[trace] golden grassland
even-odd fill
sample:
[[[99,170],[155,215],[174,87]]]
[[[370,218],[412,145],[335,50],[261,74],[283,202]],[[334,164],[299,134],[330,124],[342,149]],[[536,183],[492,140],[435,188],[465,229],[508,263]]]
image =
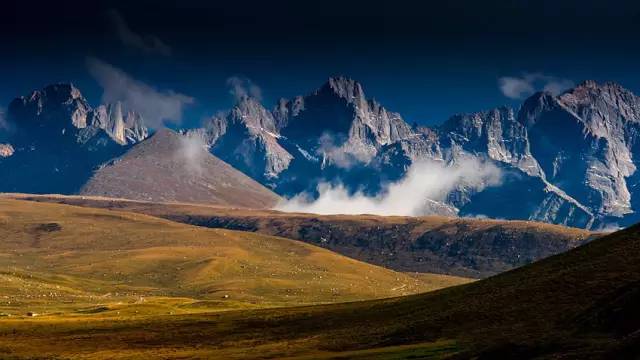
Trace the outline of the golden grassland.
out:
[[[640,234],[638,226],[601,238],[571,251],[484,280],[420,294],[387,298],[403,292],[416,293],[465,280],[424,274],[412,276],[365,264],[301,242],[257,234],[192,227],[140,214],[7,199],[0,199],[0,312],[0,358],[79,358],[83,359],[194,358],[241,359],[494,359],[498,358],[585,359],[628,359],[640,354]]]
[[[301,305],[350,301],[397,296],[426,291],[469,281],[461,278],[428,274],[410,275],[363,263],[305,243],[260,234],[194,227],[144,215],[54,204],[35,203],[0,198],[0,311],[5,315],[20,316],[30,312],[40,315],[77,315],[96,313],[106,316],[157,313],[165,314],[210,311],[220,309],[248,308]]]
[[[159,203],[86,196],[6,194],[3,196],[41,202],[49,202],[133,212],[164,218],[172,221],[207,227],[247,231],[299,240],[369,263],[404,272],[438,273],[475,278],[488,277],[576,247],[602,235],[581,229],[530,221],[516,221],[429,216],[419,217],[360,215],[322,215],[224,207],[178,203]]]
[[[272,288],[281,282],[270,281],[259,288],[258,274],[250,287],[243,281],[244,292],[232,292],[230,298],[240,301],[238,310],[166,313],[193,300],[196,295],[221,303],[218,291],[209,292],[202,289],[218,289],[214,274],[225,273],[234,278],[245,279],[232,260],[223,261],[226,265],[212,268],[197,261],[193,252],[181,252],[175,249],[193,246],[205,254],[205,243],[216,241],[221,249],[231,248],[226,257],[257,252],[245,258],[253,264],[262,264],[257,258],[269,258],[288,249],[311,263],[302,277],[286,276],[278,279],[287,283],[312,279],[320,274],[312,252],[322,251],[304,244],[268,237],[254,239],[248,234],[203,229],[197,238],[187,235],[193,228],[140,215],[112,212],[105,218],[103,211],[50,204],[29,205],[19,201],[2,200],[0,218],[7,244],[3,246],[4,264],[22,268],[21,272],[3,274],[9,278],[45,286],[43,293],[59,286],[67,296],[75,296],[76,288],[103,294],[107,282],[111,293],[126,294],[131,291],[148,296],[157,296],[157,300],[131,305],[134,314],[109,315],[111,305],[90,307],[70,315],[48,315],[31,318],[12,316],[0,320],[0,357],[103,358],[198,358],[403,359],[407,358],[438,359],[496,358],[591,359],[632,358],[640,352],[640,314],[637,309],[640,296],[640,227],[634,227],[599,239],[566,253],[480,281],[421,294],[383,299],[324,305],[251,309],[248,304],[258,299],[273,304],[283,304],[283,293]],[[349,289],[342,278],[354,271],[370,277],[357,283],[366,296],[397,286],[399,275],[376,267],[393,279],[368,275],[367,265],[339,257],[341,279],[334,278],[329,286]],[[31,228],[58,221],[62,229],[34,242]],[[65,228],[99,222],[111,236],[94,241],[95,232],[81,226],[64,236]],[[123,275],[100,279],[108,267],[100,259],[116,265]],[[271,259],[270,264],[284,274],[291,262]],[[317,289],[312,297],[301,300],[324,302],[328,296]],[[188,257],[185,263],[168,262],[169,253]],[[163,273],[160,269],[170,269],[171,276],[151,278],[146,274]],[[186,282],[183,289],[170,286],[175,278]],[[155,253],[162,243],[172,248],[159,256]],[[57,273],[46,268],[63,269],[67,275],[29,275]],[[20,293],[20,286],[7,285],[3,280],[3,286]],[[143,313],[145,306],[167,306]],[[147,225],[123,226],[123,220]],[[91,281],[79,287],[79,275]],[[153,253],[140,252],[139,241]],[[267,239],[273,252],[263,248]],[[243,242],[251,243],[249,247],[239,246]],[[416,284],[408,279],[399,283]],[[202,278],[193,274],[209,274]]]
[[[414,221],[420,225],[414,229],[418,232],[448,223],[458,223],[467,225],[473,229],[486,229],[492,226],[499,225],[507,226],[514,229],[523,229],[533,231],[547,231],[559,235],[565,235],[578,238],[591,236],[595,234],[587,230],[548,223],[524,220],[499,220],[487,218],[463,218],[432,215],[415,217],[411,216],[384,216],[364,214],[358,215],[321,215],[306,213],[293,213],[274,210],[256,209],[215,205],[198,204],[174,202],[170,203],[154,202],[96,196],[90,196],[47,194],[43,195],[16,193],[3,193],[0,197],[66,204],[86,207],[99,208],[118,209],[123,211],[139,213],[165,218],[175,215],[198,216],[219,216],[250,217],[262,219],[275,218],[284,220],[293,219],[316,219],[361,222],[371,224],[385,223],[402,225],[410,221]]]

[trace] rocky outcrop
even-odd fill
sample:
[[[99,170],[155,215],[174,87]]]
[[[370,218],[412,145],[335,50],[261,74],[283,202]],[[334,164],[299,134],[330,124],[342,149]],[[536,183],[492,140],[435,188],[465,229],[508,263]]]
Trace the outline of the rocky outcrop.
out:
[[[241,96],[232,109],[209,119],[203,128],[188,130],[189,135],[203,140],[210,152],[252,178],[285,196],[306,192],[317,195],[317,185],[322,182],[341,183],[348,191],[376,195],[389,183],[401,179],[416,162],[432,161],[449,166],[472,160],[500,169],[502,180],[499,185],[461,181],[444,199],[425,199],[425,211],[439,214],[537,220],[587,228],[597,228],[613,224],[626,225],[640,220],[640,175],[637,169],[640,156],[640,99],[617,84],[588,81],[562,94],[537,93],[526,100],[518,110],[502,107],[475,113],[455,115],[439,126],[431,128],[408,125],[399,115],[366,96],[361,84],[345,77],[333,77],[311,94],[280,100],[271,111],[249,95]],[[107,104],[92,108],[72,84],[55,84],[14,100],[7,111],[13,131],[3,133],[0,183],[3,191],[52,192],[70,193],[78,190],[99,165],[117,157],[150,135],[136,109],[124,109],[120,103]]]
[[[50,193],[72,193],[77,191],[86,181],[100,164],[122,154],[134,144],[148,137],[148,131],[139,115],[129,111],[123,118],[121,104],[100,106],[94,110],[77,88],[71,84],[54,84],[13,100],[8,108],[7,117],[12,125],[11,132],[5,135],[12,147],[10,152],[6,146],[4,153],[12,155],[0,162],[0,191]]]
[[[203,133],[212,153],[254,178],[264,183],[268,183],[286,169],[293,158],[291,154],[280,145],[279,125],[271,112],[265,109],[257,100],[250,97],[243,97],[230,111],[215,116],[207,122]]]
[[[542,172],[535,158],[532,156],[526,128],[516,120],[512,108],[502,107],[483,112],[453,116],[440,127],[446,146],[450,148],[460,147],[464,151],[477,155],[483,155],[493,160],[513,166],[532,176],[541,176]]]
[[[342,77],[335,77],[309,95],[296,97],[291,100],[281,99],[272,111],[268,111],[257,100],[246,96],[241,98],[233,109],[226,113],[214,116],[207,122],[204,128],[212,153],[249,175],[281,193],[290,195],[299,191],[313,189],[315,181],[322,178],[329,179],[344,175],[345,170],[358,168],[365,172],[369,171],[379,151],[386,146],[418,135],[402,119],[399,114],[388,111],[377,102],[366,98],[361,85],[356,81]]]
[[[527,127],[532,148],[532,153],[539,162],[546,175],[547,180],[593,211],[598,218],[618,218],[633,217],[632,190],[627,182],[636,172],[638,154],[637,138],[640,127],[640,99],[629,91],[616,84],[608,83],[600,85],[592,81],[588,81],[557,97],[542,93],[534,95],[524,103],[518,118],[519,122]]]
[[[640,208],[639,196],[632,196],[635,185],[640,183],[635,161],[639,154],[640,101],[635,95],[615,83],[598,84],[590,80],[559,96],[539,92],[526,100],[518,111],[504,107],[476,113],[455,115],[440,126],[432,128],[410,126],[396,113],[389,111],[373,100],[367,99],[361,84],[348,78],[334,77],[313,93],[290,100],[281,99],[270,113],[253,99],[244,99],[226,116],[213,118],[206,127],[213,153],[282,194],[290,196],[302,191],[313,192],[318,181],[340,182],[349,189],[373,194],[381,188],[379,184],[400,179],[414,162],[429,160],[450,164],[471,158],[492,163],[503,170],[504,178],[501,186],[474,188],[463,184],[449,195],[446,208],[462,215],[485,215],[513,219],[530,219],[583,227],[598,227],[610,222],[628,223],[636,218],[634,209]],[[500,209],[493,208],[496,201],[505,203]],[[521,209],[514,209],[508,202],[517,203]]]
[[[90,123],[93,127],[104,130],[110,137],[114,141],[122,145],[134,144],[143,140],[149,136],[149,130],[145,127],[141,115],[134,111],[129,111],[123,114],[122,105],[119,101],[114,104],[100,105],[91,113],[91,118]]]
[[[360,83],[344,77],[334,77],[312,94],[288,103],[292,106],[279,115],[287,125],[282,131],[283,135],[300,146],[306,153],[313,154],[322,159],[322,166],[350,167],[355,164],[365,164],[371,161],[381,147],[411,137],[414,133],[410,126],[396,113],[387,110],[374,100],[367,99]]]

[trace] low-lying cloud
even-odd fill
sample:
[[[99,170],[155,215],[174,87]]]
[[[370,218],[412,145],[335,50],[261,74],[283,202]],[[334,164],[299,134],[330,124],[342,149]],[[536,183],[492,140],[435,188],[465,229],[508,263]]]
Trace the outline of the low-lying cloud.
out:
[[[344,145],[340,145],[340,143],[344,143],[346,136],[337,136],[327,132],[324,132],[319,138],[318,143],[318,147],[316,150],[316,155],[323,159],[323,161],[327,161],[339,168],[348,169],[358,164],[365,163],[370,160],[370,156],[361,152],[359,153],[353,153],[345,149]]]
[[[245,98],[250,97],[262,102],[262,91],[260,87],[255,84],[249,79],[245,77],[239,76],[232,76],[227,79],[226,83],[229,89],[229,93],[233,96],[235,101],[239,101]]]
[[[122,102],[125,111],[135,111],[141,114],[146,126],[156,129],[163,127],[165,123],[181,124],[184,106],[195,102],[192,97],[169,90],[161,91],[133,78],[120,69],[95,58],[87,58],[87,65],[90,73],[102,87],[104,91],[101,101],[108,103]]]
[[[417,216],[432,214],[434,202],[441,202],[445,200],[448,194],[458,186],[463,186],[480,190],[488,186],[498,185],[501,180],[501,171],[493,164],[475,159],[466,159],[448,167],[440,162],[430,161],[415,163],[410,167],[404,178],[396,182],[388,184],[377,196],[368,196],[361,192],[351,193],[342,185],[333,186],[324,182],[318,186],[319,198],[313,199],[307,194],[301,194],[280,203],[275,209],[290,212],[303,212],[321,214],[361,214]]]
[[[537,91],[546,91],[555,95],[559,94],[575,85],[573,81],[541,73],[526,73],[519,77],[502,77],[498,79],[498,84],[501,91],[506,97],[513,99],[522,99],[533,94]]]
[[[615,223],[604,223],[593,231],[605,233],[610,233],[618,231],[624,229],[619,224]]]
[[[176,156],[179,162],[180,162],[184,165],[186,173],[193,176],[203,176],[204,164],[207,158],[208,154],[207,146],[203,136],[195,131],[181,136],[178,150]]]
[[[108,15],[109,19],[118,38],[125,46],[151,54],[157,54],[165,56],[170,56],[172,51],[171,47],[165,43],[156,36],[152,35],[142,35],[137,33],[132,30],[118,11],[114,10],[109,10]]]

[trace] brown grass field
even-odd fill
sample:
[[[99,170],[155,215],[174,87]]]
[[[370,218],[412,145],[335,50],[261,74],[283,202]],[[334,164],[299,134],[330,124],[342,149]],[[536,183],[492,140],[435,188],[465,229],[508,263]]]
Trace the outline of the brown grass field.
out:
[[[187,289],[176,289],[168,278],[149,278],[148,268],[158,272],[155,247],[151,261],[143,261],[134,244],[159,245],[191,231],[221,236],[220,244],[251,242],[251,251],[263,251],[260,240],[249,240],[259,235],[195,228],[141,215],[52,204],[36,204],[2,199],[0,222],[4,229],[3,261],[7,266],[24,267],[23,272],[7,275],[38,285],[62,288],[73,297],[78,286],[76,275],[90,280],[80,292],[104,292],[102,276],[108,266],[89,254],[99,252],[102,260],[126,274],[110,286],[127,286],[119,292],[136,291],[133,301],[145,288],[149,297],[157,291],[157,300],[143,300],[118,314],[115,305],[78,301],[82,309],[44,296],[24,299],[19,308],[25,310],[31,301],[63,305],[55,312],[36,317],[6,316],[0,321],[0,358],[60,358],[111,359],[164,358],[263,359],[268,358],[331,359],[634,359],[640,352],[640,241],[640,227],[636,226],[604,237],[565,253],[480,281],[421,294],[374,300],[310,306],[251,308],[251,300],[272,298],[272,304],[284,304],[276,290],[263,291],[249,286],[245,294],[233,293],[228,300],[241,300],[236,310],[215,311],[216,306],[199,311],[184,310],[181,296],[188,296],[187,304],[194,308],[193,296],[208,297],[207,287],[189,277]],[[279,241],[287,246],[272,245],[277,254],[285,248],[318,249],[311,246],[279,238],[265,237],[271,245]],[[95,242],[88,227],[103,220],[112,236]],[[137,224],[140,220],[149,226],[140,232],[148,234],[134,241],[130,241],[138,226],[123,226],[122,219],[112,219],[116,214]],[[178,241],[195,247],[210,240],[203,235]],[[42,278],[31,273],[57,273],[62,268],[71,275]],[[69,237],[62,234],[72,223],[76,229]],[[364,264],[354,261],[361,276]],[[174,268],[160,273],[183,274]],[[209,301],[221,302],[218,291]],[[200,274],[190,267],[184,274]],[[324,301],[323,292],[318,290],[319,301]],[[56,230],[54,217],[63,229]],[[35,240],[43,230],[48,235]],[[172,247],[169,253],[183,255]],[[349,274],[348,265],[341,272]],[[166,262],[160,269],[169,269]],[[59,270],[46,272],[47,267]],[[364,290],[368,283],[361,281]],[[206,251],[198,246],[198,253]]]
[[[22,315],[27,312],[45,314],[98,312],[112,315],[135,312],[196,312],[205,310],[300,305],[349,301],[396,296],[431,290],[467,281],[459,278],[427,274],[409,275],[366,264],[301,242],[258,234],[190,226],[144,215],[54,204],[44,204],[6,199],[0,199],[0,275],[4,299],[0,299],[0,311],[13,315]]]
[[[439,216],[416,217],[360,215],[332,215],[326,216],[298,213],[286,213],[270,210],[258,210],[178,203],[158,203],[96,197],[51,195],[6,194],[5,196],[42,202],[51,202],[135,212],[199,226],[247,231],[299,240],[366,262],[403,272],[439,273],[474,278],[481,278],[497,274],[569,250],[601,235],[581,229],[530,221],[513,221],[482,219],[450,218]]]

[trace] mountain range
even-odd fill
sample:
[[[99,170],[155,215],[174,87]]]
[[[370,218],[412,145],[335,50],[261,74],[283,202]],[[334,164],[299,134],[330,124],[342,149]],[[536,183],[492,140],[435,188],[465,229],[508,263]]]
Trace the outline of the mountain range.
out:
[[[351,192],[375,195],[385,190],[385,186],[404,178],[414,164],[428,161],[448,167],[462,166],[471,160],[494,167],[500,171],[500,182],[460,181],[440,198],[426,199],[420,213],[534,220],[590,229],[628,225],[639,220],[638,171],[640,120],[640,98],[617,84],[586,81],[558,96],[541,91],[526,99],[518,109],[502,107],[476,113],[454,115],[439,126],[427,127],[408,124],[399,114],[388,110],[378,102],[366,96],[360,83],[344,77],[332,77],[318,89],[305,96],[279,100],[272,108],[265,107],[259,100],[250,96],[241,96],[232,109],[207,120],[202,128],[183,130],[179,136],[201,140],[212,154],[282,196],[291,197],[304,192],[317,196],[320,183],[339,184]],[[74,194],[86,189],[87,182],[100,183],[101,166],[146,143],[153,132],[133,109],[124,109],[120,103],[101,105],[93,109],[76,88],[67,84],[57,84],[18,98],[9,105],[7,115],[11,128],[0,135],[0,191]]]

